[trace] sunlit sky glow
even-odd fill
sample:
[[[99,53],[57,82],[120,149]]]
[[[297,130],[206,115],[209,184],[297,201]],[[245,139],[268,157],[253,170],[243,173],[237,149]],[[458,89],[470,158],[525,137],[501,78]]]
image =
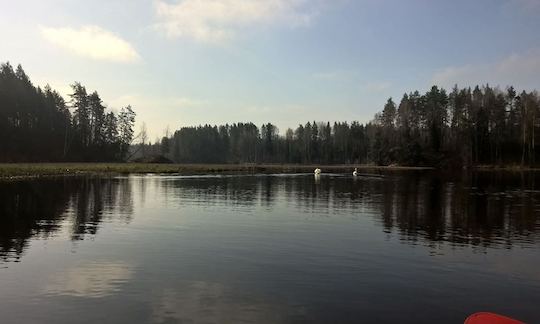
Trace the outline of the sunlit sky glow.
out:
[[[462,86],[484,83],[504,87],[510,83],[521,89],[540,89],[540,0],[458,0],[452,1],[408,0],[102,0],[86,1],[64,0],[38,0],[16,1],[0,0],[0,60],[22,65],[36,85],[49,84],[63,94],[69,93],[69,84],[79,81],[90,90],[97,90],[110,108],[116,109],[131,103],[138,115],[138,123],[145,121],[152,139],[162,135],[167,125],[173,130],[186,125],[246,121],[275,123],[283,133],[286,128],[311,120],[369,121],[391,95],[398,100],[403,93],[417,89],[425,92],[433,83],[449,88],[456,83]]]

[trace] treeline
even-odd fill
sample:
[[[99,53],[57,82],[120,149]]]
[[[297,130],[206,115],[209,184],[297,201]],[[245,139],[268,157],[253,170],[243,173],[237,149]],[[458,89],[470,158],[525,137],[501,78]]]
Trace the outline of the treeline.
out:
[[[287,129],[284,134],[280,134],[277,127],[269,123],[258,127],[252,123],[237,123],[233,125],[184,127],[143,150],[149,154],[162,154],[179,163],[295,163],[405,165],[422,166],[457,167],[484,164],[517,164],[531,166],[538,160],[537,140],[540,124],[540,98],[537,92],[516,92],[512,86],[504,90],[487,86],[459,89],[456,85],[449,94],[443,89],[435,86],[423,95],[417,91],[404,95],[398,105],[390,98],[380,113],[376,114],[374,120],[366,124],[341,122],[309,122],[294,129]]]
[[[208,125],[195,127],[185,127],[175,132],[171,138],[163,138],[160,149],[175,161],[182,163],[322,163],[330,164],[341,163],[364,163],[371,160],[371,152],[369,146],[369,136],[373,136],[377,126],[372,124],[364,125],[354,122],[350,126],[347,122],[333,124],[327,123],[308,122],[304,125],[300,125],[296,130],[288,129],[284,135],[280,135],[277,127],[271,123],[265,124],[260,128],[252,123],[236,123],[231,125],[213,126]]]
[[[376,115],[375,120],[378,130],[373,146],[376,154],[374,161],[380,164],[397,163],[409,165],[470,166],[483,164],[500,165],[516,164],[534,166],[538,157],[536,148],[540,117],[540,97],[536,91],[530,92],[523,91],[518,94],[513,87],[508,87],[505,91],[487,86],[459,89],[456,85],[449,94],[444,90],[435,86],[423,96],[417,91],[404,95],[397,107],[390,98],[386,104],[382,112]]]
[[[148,155],[162,155],[177,163],[288,163],[405,165],[450,167],[472,166],[482,164],[518,164],[532,167],[539,159],[538,140],[540,129],[540,97],[536,91],[518,93],[512,86],[503,90],[487,86],[460,89],[456,86],[450,92],[435,86],[423,95],[416,91],[404,95],[398,105],[390,98],[372,122],[364,124],[357,122],[309,122],[281,133],[275,125],[268,123],[259,127],[250,122],[211,126],[185,127],[148,145],[145,127],[141,131],[138,145],[133,147],[135,114],[129,105],[116,113],[107,110],[97,92],[89,93],[81,83],[73,83],[68,102],[48,86],[42,89],[34,86],[20,65],[15,69],[8,63],[0,64],[0,162],[39,161],[122,161],[137,158],[144,160]]]
[[[68,102],[56,91],[47,86],[42,89],[34,86],[20,65],[15,69],[8,63],[0,64],[0,162],[16,162],[27,161],[31,162],[54,161],[121,161],[128,157],[129,148],[133,138],[133,130],[135,114],[130,106],[124,108],[117,114],[107,110],[97,92],[88,93],[85,87],[79,83],[75,83],[71,86],[73,91]]]

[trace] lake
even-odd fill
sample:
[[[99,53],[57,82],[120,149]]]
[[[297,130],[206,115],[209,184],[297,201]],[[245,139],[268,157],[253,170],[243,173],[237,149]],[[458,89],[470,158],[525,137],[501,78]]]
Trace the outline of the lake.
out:
[[[100,178],[64,178],[0,182],[0,323],[462,323],[469,314],[480,311],[494,311],[532,323],[540,321],[540,175],[536,173],[511,173],[483,172],[451,177],[427,172],[395,172],[354,177],[340,174],[306,175],[258,175],[204,176],[144,175]]]

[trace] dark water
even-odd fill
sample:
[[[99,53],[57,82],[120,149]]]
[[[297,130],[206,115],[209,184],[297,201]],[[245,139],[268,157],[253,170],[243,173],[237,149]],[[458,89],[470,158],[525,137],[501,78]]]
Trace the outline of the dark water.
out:
[[[137,176],[103,179],[53,179],[0,183],[0,323],[432,323],[461,323],[469,313],[488,310],[506,314],[531,323],[540,323],[540,180],[539,174],[517,174],[483,173],[452,180],[428,174],[406,173],[375,177],[323,176],[318,180],[311,176],[245,176],[211,177]]]

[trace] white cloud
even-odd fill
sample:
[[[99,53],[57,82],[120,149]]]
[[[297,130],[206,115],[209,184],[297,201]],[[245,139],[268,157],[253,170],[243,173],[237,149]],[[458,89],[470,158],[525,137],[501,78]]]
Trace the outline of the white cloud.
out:
[[[155,5],[156,13],[159,20],[157,25],[158,29],[163,31],[170,37],[184,37],[204,42],[217,43],[229,40],[241,29],[260,24],[270,24],[282,22],[290,26],[301,26],[309,24],[314,13],[307,10],[306,5],[309,0],[182,0],[174,4],[168,3],[161,0],[156,0]]]
[[[436,72],[432,79],[432,83],[438,85],[446,87],[451,87],[455,84],[462,86],[471,86],[484,84],[488,83],[493,86],[503,86],[512,85],[516,87],[525,89],[540,88],[540,80],[538,77],[540,74],[540,49],[535,49],[522,54],[513,54],[496,62],[490,64],[472,65],[468,65],[452,67],[448,67]]]
[[[103,29],[97,26],[84,26],[78,29],[66,27],[61,28],[43,27],[40,28],[43,37],[50,42],[77,55],[97,60],[102,60],[115,62],[130,63],[139,61],[140,57],[136,51],[130,43],[111,32]]]

